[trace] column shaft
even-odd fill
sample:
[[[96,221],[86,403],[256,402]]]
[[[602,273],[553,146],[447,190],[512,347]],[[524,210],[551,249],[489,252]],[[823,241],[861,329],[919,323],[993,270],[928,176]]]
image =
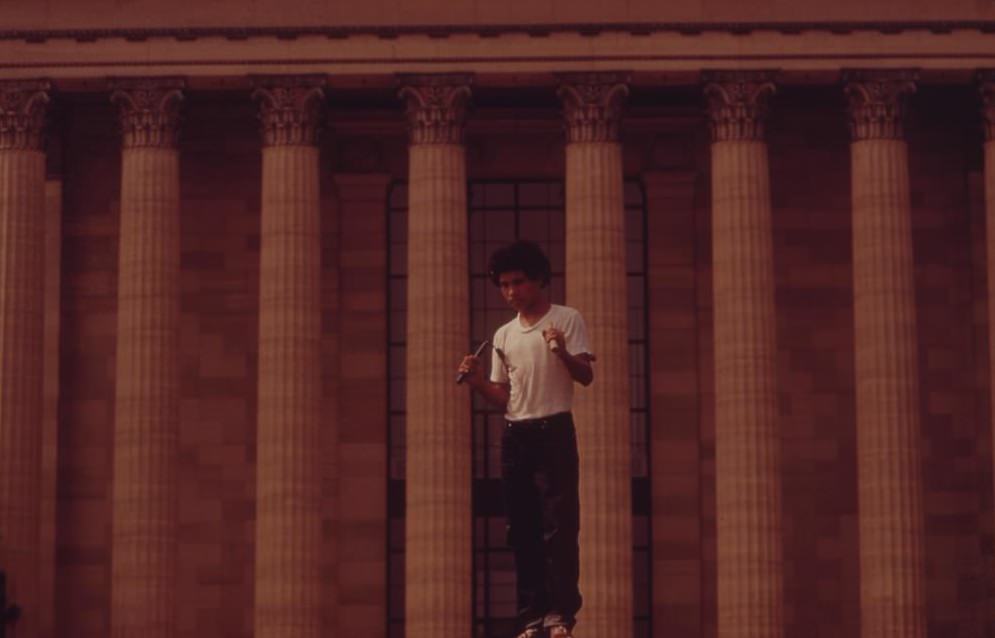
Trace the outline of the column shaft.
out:
[[[992,419],[990,423],[995,423],[995,70],[985,70],[980,75],[980,90],[982,98],[982,113],[984,125],[984,186],[986,213],[986,244],[988,304],[989,351],[990,402]]]
[[[780,471],[780,442],[777,423],[775,315],[770,201],[766,144],[757,140],[718,141],[712,145],[713,269],[716,426],[716,487],[719,636],[726,637],[770,637],[783,635],[783,594]]]
[[[43,611],[39,577],[42,567],[41,537],[43,384],[45,200],[45,157],[42,139],[49,83],[40,81],[0,81],[0,570],[6,572],[7,599],[19,605],[23,611],[15,636],[35,638],[42,627],[40,618]]]
[[[923,518],[915,302],[907,148],[901,137],[901,102],[912,83],[899,77],[880,79],[856,78],[849,86],[854,137],[851,147],[852,175],[859,518],[861,581],[862,635],[875,637],[914,638],[925,636]]]
[[[175,143],[177,89],[153,84],[122,87],[112,97],[120,103],[124,143],[122,158],[118,299],[112,535],[111,636],[116,637],[170,638],[176,634],[177,480],[175,461],[179,425],[178,352],[179,254],[179,158]]]
[[[407,364],[407,502],[406,538],[407,628],[411,638],[468,635],[471,579],[470,432],[467,421],[469,406],[465,389],[455,385],[448,373],[466,351],[469,335],[468,259],[466,245],[466,184],[463,147],[455,145],[423,145],[410,148]]]
[[[465,153],[462,141],[463,103],[470,91],[460,82],[433,84],[431,78],[401,90],[407,98],[411,144],[409,148],[409,205],[407,351],[407,446],[405,564],[406,598],[406,635],[410,638],[434,638],[440,636],[470,636],[472,623],[471,472],[469,406],[467,390],[454,384],[452,371],[469,346],[469,295]]]
[[[260,638],[317,638],[322,633],[321,532],[321,379],[319,150],[315,144],[322,92],[312,84],[288,81],[293,85],[284,92],[277,88],[260,88],[265,140],[262,162],[262,210],[260,292],[255,577],[255,637]],[[288,128],[278,125],[293,122]]]
[[[45,273],[43,395],[42,439],[41,556],[40,604],[42,609],[39,636],[43,638],[54,638],[55,621],[56,537],[58,489],[58,413],[60,378],[60,361],[62,210],[62,180],[49,177],[46,182],[45,193],[46,204],[44,266]]]
[[[626,636],[632,633],[631,433],[629,411],[629,372],[627,284],[625,269],[624,217],[620,146],[616,143],[574,143],[567,146],[566,286],[568,303],[581,311],[588,325],[593,346],[597,354],[595,383],[575,396],[579,454],[583,469],[580,476],[581,527],[581,589],[585,602],[581,617],[583,634],[590,636],[612,635]]]
[[[991,423],[995,424],[995,139],[989,139],[984,146],[984,180],[986,211],[986,244],[988,295],[989,357],[990,366],[989,371],[990,385]],[[995,460],[995,454],[991,457]]]
[[[712,131],[712,217],[716,447],[716,478],[718,633],[723,638],[771,638],[783,635],[782,517],[776,371],[776,317],[768,154],[763,133],[769,95],[774,92],[773,73],[762,72],[717,72],[708,74],[706,88]]]
[[[25,609],[16,635],[33,638],[39,626],[39,588],[41,473],[42,357],[44,274],[44,202],[45,158],[39,149],[0,149],[0,569],[6,570],[9,599]]]
[[[618,139],[619,111],[627,89],[623,78],[593,76],[565,77],[560,90],[568,126],[568,143],[566,147],[566,301],[585,317],[596,358],[594,383],[575,394],[575,412],[580,463],[580,588],[585,602],[579,616],[578,636],[631,636],[633,629],[631,450],[627,287],[622,152]]]

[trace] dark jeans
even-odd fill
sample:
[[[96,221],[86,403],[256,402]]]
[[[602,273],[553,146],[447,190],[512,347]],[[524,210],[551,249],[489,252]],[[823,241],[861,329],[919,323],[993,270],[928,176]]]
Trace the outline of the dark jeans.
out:
[[[569,412],[542,419],[507,423],[503,434],[501,462],[508,526],[508,541],[514,553],[517,575],[518,620],[521,628],[560,625],[572,626],[582,601],[578,588],[579,564],[578,534],[579,530],[578,457],[575,429]]]

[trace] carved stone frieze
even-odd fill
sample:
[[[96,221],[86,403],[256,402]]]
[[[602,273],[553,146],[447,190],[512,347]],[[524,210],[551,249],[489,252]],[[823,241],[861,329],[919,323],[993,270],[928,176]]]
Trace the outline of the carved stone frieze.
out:
[[[43,149],[43,135],[49,95],[50,83],[43,80],[21,81],[0,81],[0,150],[11,150],[18,149],[39,150]]]
[[[622,73],[570,73],[558,75],[560,83],[558,94],[563,104],[565,125],[568,143],[618,141],[623,104],[629,92],[627,75]]]
[[[917,72],[909,69],[898,69],[894,70],[859,70],[844,72],[845,91],[849,104],[848,108],[852,141],[880,139],[903,139],[905,109],[907,97],[916,91]]]
[[[152,147],[157,148],[176,148],[179,129],[179,105],[183,98],[182,91],[186,82],[181,78],[138,78],[140,79],[111,80],[111,100],[119,106],[119,113],[123,147],[128,148]]]
[[[982,112],[985,141],[995,141],[995,69],[987,69],[978,73],[978,79],[979,89],[982,100]]]
[[[398,96],[406,100],[406,112],[410,144],[462,144],[466,117],[471,95],[470,85],[473,77],[465,74],[445,74],[443,75],[413,75],[400,77],[402,86]]]
[[[707,109],[711,127],[712,142],[743,140],[762,141],[764,137],[764,131],[769,99],[777,89],[773,81],[776,75],[775,71],[719,71],[703,73],[704,91],[707,101]]]
[[[260,106],[259,117],[262,124],[263,141],[265,146],[317,145],[323,118],[325,77],[321,76],[281,76],[256,78],[253,99],[257,100]]]

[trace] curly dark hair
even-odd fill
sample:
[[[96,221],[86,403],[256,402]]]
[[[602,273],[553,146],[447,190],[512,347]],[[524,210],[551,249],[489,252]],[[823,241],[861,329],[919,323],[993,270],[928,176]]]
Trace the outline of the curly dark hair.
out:
[[[499,285],[500,274],[516,271],[521,271],[529,279],[540,282],[544,286],[549,284],[551,273],[550,262],[542,250],[536,243],[526,240],[519,240],[495,251],[490,258],[488,266],[488,275],[495,286]]]

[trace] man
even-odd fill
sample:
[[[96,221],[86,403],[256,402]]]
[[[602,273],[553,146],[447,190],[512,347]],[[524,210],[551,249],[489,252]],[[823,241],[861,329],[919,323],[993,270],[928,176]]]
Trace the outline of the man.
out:
[[[488,402],[504,410],[507,423],[502,439],[501,463],[508,524],[508,541],[513,550],[517,574],[519,638],[539,638],[545,631],[549,638],[569,638],[582,600],[578,589],[579,549],[578,452],[571,410],[574,381],[588,386],[593,380],[592,356],[584,320],[575,309],[549,303],[547,288],[550,278],[550,262],[535,243],[520,240],[493,253],[489,265],[489,276],[518,315],[495,332],[490,379],[485,379],[479,358],[468,354],[458,366],[469,387],[481,394]]]

